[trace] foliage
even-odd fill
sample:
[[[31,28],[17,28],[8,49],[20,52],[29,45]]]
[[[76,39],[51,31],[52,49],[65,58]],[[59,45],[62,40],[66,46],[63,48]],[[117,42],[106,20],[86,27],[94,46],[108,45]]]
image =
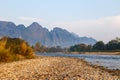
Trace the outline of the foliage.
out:
[[[35,50],[37,51],[41,51],[41,47],[40,42],[37,42],[34,47]]]
[[[32,48],[28,46],[24,41],[21,45],[21,55],[26,57],[27,58],[33,58],[34,56]]]
[[[34,58],[35,56],[32,49],[24,40],[18,38],[14,38],[4,37],[0,39],[0,62],[17,61],[15,60],[18,60],[28,58]]]
[[[11,56],[9,52],[10,52],[10,50],[5,48],[6,42],[7,41],[0,41],[0,61],[3,61],[1,62],[5,61],[4,62],[10,60]]]
[[[103,41],[100,41],[96,42],[96,44],[92,45],[94,46],[84,44],[80,44],[72,46],[69,48],[69,51],[75,52],[79,52],[92,51],[120,51],[120,39],[118,38],[115,39],[110,41],[106,44],[105,45]]]
[[[41,45],[40,42],[38,42],[33,46],[31,47],[35,50],[33,51],[42,52],[47,52],[48,50],[47,51],[48,47],[47,49],[46,47]]]
[[[103,41],[98,41],[97,43],[93,45],[93,50],[104,50],[105,49],[105,45]]]
[[[120,42],[119,42],[116,40],[112,40],[108,42],[105,47],[106,47],[107,50],[120,50]]]
[[[82,50],[82,52],[86,51],[90,51],[92,46],[91,45],[79,44],[78,45],[72,46],[71,46],[69,50],[75,52],[81,52]]]
[[[63,52],[63,49],[59,46],[55,47],[51,47],[47,49],[49,50],[46,52]]]
[[[35,50],[33,51],[42,52],[62,52],[67,50],[60,47],[61,46],[51,47],[46,47],[42,45],[40,45],[40,42],[38,42],[33,46],[31,47]]]

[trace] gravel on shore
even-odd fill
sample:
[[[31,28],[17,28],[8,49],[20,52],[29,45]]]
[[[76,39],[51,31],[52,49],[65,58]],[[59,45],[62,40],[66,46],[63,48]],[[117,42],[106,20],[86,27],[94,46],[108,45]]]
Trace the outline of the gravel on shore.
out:
[[[19,61],[7,63],[0,63],[0,80],[120,80],[120,76],[118,75],[114,75],[105,70],[98,67],[94,67],[90,65],[86,62],[80,59],[71,58],[61,57],[42,57],[42,56],[36,59],[32,59]]]

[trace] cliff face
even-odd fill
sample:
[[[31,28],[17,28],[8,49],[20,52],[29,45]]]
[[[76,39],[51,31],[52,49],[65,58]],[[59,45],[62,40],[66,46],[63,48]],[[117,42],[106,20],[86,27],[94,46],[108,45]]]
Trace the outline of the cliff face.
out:
[[[0,36],[4,36],[15,37],[23,38],[24,39],[31,45],[36,44],[34,43],[39,42],[43,45],[50,47],[55,46],[68,47],[75,44],[81,44],[79,43],[89,44],[93,44],[97,41],[95,39],[86,37],[81,37],[74,35],[76,34],[71,33],[64,29],[60,28],[57,27],[50,31],[46,28],[42,27],[42,26],[35,22],[33,22],[30,26],[26,27],[24,25],[20,25],[16,26],[13,22],[0,21]]]

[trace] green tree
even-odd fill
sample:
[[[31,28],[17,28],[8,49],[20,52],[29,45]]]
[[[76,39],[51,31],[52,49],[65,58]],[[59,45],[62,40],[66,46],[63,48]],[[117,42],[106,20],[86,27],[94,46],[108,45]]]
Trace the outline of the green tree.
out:
[[[69,50],[75,52],[76,52],[89,51],[90,51],[92,46],[91,45],[79,44],[77,45],[71,46]]]
[[[119,42],[116,40],[113,40],[109,41],[106,45],[106,50],[115,50],[120,49],[118,46],[119,46]]]
[[[101,50],[104,50],[105,49],[105,45],[103,41],[98,41],[97,43],[93,45],[93,50],[99,50],[97,51]]]

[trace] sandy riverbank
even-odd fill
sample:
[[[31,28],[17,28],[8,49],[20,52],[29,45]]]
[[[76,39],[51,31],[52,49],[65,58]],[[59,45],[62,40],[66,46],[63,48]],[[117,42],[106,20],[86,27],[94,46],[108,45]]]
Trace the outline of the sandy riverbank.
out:
[[[19,61],[8,63],[1,63],[0,66],[0,80],[120,80],[119,70],[118,73],[114,73],[114,71],[111,71],[111,72],[106,69],[103,69],[99,67],[89,65],[88,63],[82,60],[73,58],[57,57],[40,57],[36,59],[35,59]]]

